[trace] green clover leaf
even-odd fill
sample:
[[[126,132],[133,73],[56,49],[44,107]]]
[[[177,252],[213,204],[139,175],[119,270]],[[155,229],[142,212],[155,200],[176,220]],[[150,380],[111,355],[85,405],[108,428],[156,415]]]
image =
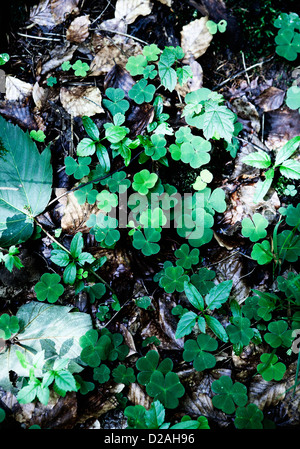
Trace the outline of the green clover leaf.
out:
[[[168,293],[172,293],[176,290],[178,292],[183,292],[184,290],[184,283],[185,281],[189,281],[189,276],[185,274],[184,273],[184,269],[180,266],[175,266],[177,267],[170,266],[165,269],[164,273],[161,277],[159,281],[159,285]]]
[[[117,195],[106,190],[102,190],[97,196],[97,202],[98,200],[97,206],[99,209],[105,212],[109,212],[118,205],[118,199]]]
[[[259,265],[262,265],[270,263],[273,259],[273,255],[271,251],[271,246],[269,242],[270,241],[265,240],[264,241],[260,243],[256,243],[253,247],[251,254],[252,259],[256,260]]]
[[[64,287],[59,283],[61,279],[59,275],[55,273],[44,273],[41,277],[40,282],[37,283],[34,288],[36,293],[38,301],[43,301],[47,299],[49,303],[53,303],[57,301],[59,297],[64,293]]]
[[[256,404],[249,404],[245,407],[238,407],[236,410],[234,424],[237,429],[263,429],[262,421],[264,417],[263,412],[258,408]]]
[[[114,246],[116,242],[120,239],[120,232],[116,229],[118,225],[118,221],[114,218],[101,213],[96,215],[92,214],[87,222],[87,226],[93,228],[89,230],[91,234],[94,235],[97,242],[100,242],[102,247],[110,248]]]
[[[214,356],[209,353],[217,349],[218,345],[217,341],[213,338],[205,334],[201,334],[197,337],[197,341],[193,340],[187,340],[184,345],[183,359],[187,362],[193,361],[193,367],[198,371],[202,371],[206,369],[212,368],[216,365],[216,360]]]
[[[289,262],[296,262],[300,256],[300,234],[294,234],[293,231],[285,230],[277,235],[277,241],[279,257],[288,261]]]
[[[286,366],[282,362],[278,362],[278,358],[275,354],[271,354],[265,353],[260,356],[261,363],[257,365],[257,370],[259,374],[261,374],[264,380],[269,381],[273,380],[280,381],[283,377],[286,371]]]
[[[85,77],[90,68],[88,64],[81,61],[82,60],[78,60],[72,65],[72,69],[75,71],[75,75],[78,76]]]
[[[287,106],[292,110],[299,109],[299,113],[300,111],[300,87],[298,86],[291,86],[287,91],[286,102]]]
[[[130,383],[134,383],[136,379],[134,372],[134,371],[131,367],[127,367],[124,365],[120,364],[119,366],[114,369],[113,368],[112,374],[115,382],[118,383],[122,383],[126,385],[129,385]]]
[[[242,221],[242,233],[244,237],[248,237],[251,241],[251,242],[255,242],[265,237],[266,237],[267,233],[266,228],[268,225],[268,220],[260,214],[259,213],[255,213],[252,217],[252,218],[245,217]]]
[[[161,233],[157,229],[153,228],[145,228],[144,231],[140,230],[136,230],[133,235],[133,241],[132,243],[135,248],[142,251],[145,256],[148,256],[159,253],[160,247],[157,243],[161,237]]]
[[[58,78],[54,77],[51,76],[47,78],[47,86],[52,87],[53,87],[53,85],[57,84],[57,79]]]
[[[141,104],[145,102],[149,104],[152,100],[155,92],[155,86],[151,84],[147,84],[147,80],[143,79],[139,81],[129,90],[128,95],[130,98],[134,100],[137,104]]]
[[[78,162],[75,161],[72,157],[68,156],[65,159],[65,170],[67,175],[73,175],[75,179],[80,179],[89,174],[90,170],[88,166],[91,162],[92,159],[89,157],[78,157]]]
[[[10,338],[12,334],[14,334],[18,332],[20,328],[18,318],[15,316],[9,316],[9,315],[5,313],[0,316],[0,338],[2,338],[6,340]]]
[[[178,399],[184,395],[185,391],[183,386],[180,382],[179,378],[177,374],[173,372],[169,372],[165,375],[159,371],[155,371],[152,375],[149,382],[146,386],[146,390],[148,394],[156,400],[159,400],[166,408],[175,409],[179,403]]]
[[[159,365],[159,355],[156,350],[152,350],[147,352],[146,356],[138,359],[136,363],[136,367],[140,372],[137,376],[137,381],[142,385],[147,385],[149,382],[152,375],[156,370],[161,372],[165,374],[171,371],[173,367],[173,361],[169,358],[165,358]]]
[[[226,327],[226,331],[228,335],[230,340],[234,345],[239,343],[243,345],[243,346],[247,346],[254,335],[254,330],[250,328],[251,324],[249,318],[244,318],[237,316],[232,318],[232,324],[230,324]]]
[[[77,200],[79,205],[81,205],[87,202],[89,203],[87,204],[93,204],[96,202],[96,198],[98,194],[98,190],[93,189],[93,184],[86,184],[88,185],[84,185],[74,192],[74,195]]]
[[[145,46],[142,51],[144,56],[146,57],[147,61],[156,61],[158,60],[158,56],[161,52],[161,51],[156,44],[150,44],[152,45]]]
[[[146,146],[145,149],[145,154],[150,157],[154,160],[158,160],[166,155],[167,151],[165,147],[166,143],[167,143],[165,138],[160,134],[155,134],[151,136],[151,142],[152,144]]]
[[[289,61],[295,61],[300,51],[300,34],[289,28],[280,30],[275,38],[275,42],[277,45],[275,50],[278,55],[283,57]]]
[[[132,76],[142,75],[145,67],[146,67],[147,63],[147,61],[146,57],[142,55],[137,55],[139,56],[130,56],[126,65],[126,70],[128,70]]]
[[[93,379],[102,384],[106,382],[110,379],[110,370],[105,364],[101,364],[100,367],[95,367],[93,371]]]
[[[115,173],[111,176],[99,182],[103,185],[107,185],[110,191],[110,192],[114,193],[118,192],[119,193],[123,193],[129,188],[130,184],[131,184],[129,179],[126,179],[126,172],[122,171],[120,171]]]
[[[238,382],[233,383],[232,379],[228,376],[221,376],[218,380],[214,381],[211,386],[212,391],[217,394],[212,398],[212,402],[215,407],[222,410],[225,414],[230,414],[234,413],[235,409],[235,405],[242,406],[246,405],[248,400],[247,393],[247,388],[242,383]]]
[[[46,136],[42,130],[34,131],[36,130],[31,130],[30,133],[30,137],[35,140],[39,142],[44,142],[46,138]]]
[[[70,61],[64,61],[61,66],[61,68],[63,71],[67,71],[71,69],[72,65],[71,65]]]
[[[132,188],[142,195],[147,195],[150,189],[154,187],[158,179],[158,175],[154,173],[150,173],[147,169],[144,169],[139,172],[135,174],[133,179]]]
[[[107,99],[103,99],[102,103],[110,112],[113,116],[117,114],[118,113],[125,114],[125,113],[129,108],[129,102],[125,99],[124,98],[125,96],[125,92],[120,88],[109,88],[107,89],[106,89],[105,93],[108,98],[108,101]]]
[[[199,263],[199,254],[200,254],[199,250],[195,248],[190,251],[190,248],[188,244],[184,243],[181,247],[176,250],[175,250],[174,254],[178,260],[176,261],[176,265],[182,267],[187,270],[191,269],[192,265],[195,265]]]
[[[270,333],[266,333],[264,336],[265,341],[273,348],[277,348],[281,346],[290,347],[292,343],[292,330],[288,330],[288,323],[282,319],[278,321],[269,323],[268,328]]]

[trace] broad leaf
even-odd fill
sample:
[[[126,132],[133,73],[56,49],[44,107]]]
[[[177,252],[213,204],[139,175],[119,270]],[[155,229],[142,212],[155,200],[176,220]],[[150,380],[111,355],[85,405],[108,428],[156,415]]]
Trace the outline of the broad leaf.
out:
[[[71,312],[72,307],[52,305],[35,302],[30,302],[20,307],[16,315],[20,323],[20,330],[12,337],[17,337],[17,341],[18,345],[14,344],[7,348],[5,352],[0,354],[0,386],[7,391],[13,391],[13,387],[10,381],[9,371],[13,370],[20,376],[29,377],[29,368],[22,366],[16,354],[17,350],[27,357],[37,352],[44,350],[46,359],[60,353],[62,347],[65,350],[64,357],[71,359],[75,359],[80,356],[81,350],[79,343],[79,338],[92,328],[91,318],[88,314],[77,312]]]
[[[48,147],[40,154],[34,142],[30,137],[28,132],[24,133],[19,127],[7,122],[0,115],[0,141],[4,151],[0,158],[0,246],[8,246],[26,241],[33,234],[33,217],[43,212],[49,201],[51,195],[52,177],[52,168],[50,162],[51,153]]]

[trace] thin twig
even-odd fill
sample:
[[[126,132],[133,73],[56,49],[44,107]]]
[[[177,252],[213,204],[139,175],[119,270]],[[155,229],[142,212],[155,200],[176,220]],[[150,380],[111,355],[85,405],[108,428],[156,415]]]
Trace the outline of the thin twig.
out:
[[[130,35],[126,33],[121,32],[117,30],[110,30],[103,28],[102,29],[100,25],[99,29],[103,31],[114,33],[122,36],[127,37],[142,43],[146,45],[149,45],[149,43],[145,41],[134,36]]]
[[[250,86],[250,80],[249,76],[247,72],[247,69],[245,61],[244,53],[241,50],[241,53],[243,65],[245,72],[247,80],[248,85]]]
[[[55,41],[61,42],[61,39],[52,38],[48,37],[42,37],[36,36],[20,33],[18,32],[17,34],[20,36],[32,39],[44,40]]]
[[[242,74],[251,70],[256,67],[261,66],[265,63],[269,62],[275,57],[273,56],[269,58],[253,65],[244,70],[240,71],[234,75],[228,78],[224,81],[213,88],[212,90],[216,90],[226,84],[230,81],[236,78]]]

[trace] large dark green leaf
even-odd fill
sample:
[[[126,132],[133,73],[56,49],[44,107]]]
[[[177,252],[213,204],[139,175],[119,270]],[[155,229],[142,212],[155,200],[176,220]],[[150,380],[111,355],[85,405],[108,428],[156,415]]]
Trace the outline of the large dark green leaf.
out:
[[[33,218],[42,212],[48,204],[51,195],[52,177],[52,168],[50,162],[51,153],[48,147],[40,154],[35,144],[30,137],[28,132],[24,133],[21,128],[10,123],[0,116],[0,137],[1,145],[5,150],[0,159],[0,245],[5,247],[25,241],[30,237],[33,231]]]

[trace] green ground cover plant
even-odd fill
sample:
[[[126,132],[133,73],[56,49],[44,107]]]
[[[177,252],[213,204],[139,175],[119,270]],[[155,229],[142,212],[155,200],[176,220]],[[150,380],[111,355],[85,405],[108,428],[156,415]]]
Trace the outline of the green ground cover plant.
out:
[[[204,87],[188,93],[181,104],[180,114],[181,124],[175,128],[164,108],[164,93],[173,94],[178,82],[181,87],[193,77],[192,67],[182,62],[185,55],[181,46],[169,46],[161,49],[155,44],[143,46],[142,54],[128,57],[126,68],[135,81],[128,92],[119,87],[108,87],[104,93],[103,106],[109,118],[100,129],[94,120],[85,115],[80,118],[84,134],[76,147],[76,154],[64,158],[64,170],[75,184],[74,195],[80,205],[96,206],[84,222],[97,248],[116,252],[124,238],[132,252],[148,260],[159,255],[160,269],[150,274],[157,290],[176,300],[172,307],[172,317],[176,323],[175,338],[179,346],[177,357],[183,365],[201,373],[216,368],[225,345],[231,345],[233,357],[238,357],[251,345],[263,348],[250,376],[260,376],[267,382],[281,382],[287,370],[282,353],[292,352],[293,330],[299,327],[300,286],[297,265],[300,254],[300,206],[290,204],[279,209],[280,218],[274,226],[262,213],[256,212],[242,219],[240,225],[240,239],[251,246],[249,258],[255,267],[269,265],[276,291],[253,290],[243,303],[238,303],[233,279],[217,279],[214,271],[204,266],[202,248],[214,239],[214,226],[227,207],[225,190],[215,185],[212,165],[219,151],[234,159],[239,149],[238,135],[243,128],[221,94]],[[136,359],[132,362],[128,340],[118,331],[109,330],[108,325],[121,309],[122,299],[104,279],[107,257],[91,252],[82,231],[76,231],[69,239],[41,227],[40,234],[50,239],[49,272],[43,273],[33,287],[34,299],[20,307],[15,315],[5,313],[0,316],[0,339],[4,342],[0,349],[0,387],[15,394],[19,404],[40,402],[47,405],[53,392],[63,398],[70,392],[86,395],[109,382],[129,388],[136,383],[151,400],[149,408],[119,400],[127,422],[127,429],[210,429],[209,420],[204,416],[176,416],[176,423],[171,412],[177,410],[189,387],[175,370],[173,359],[160,350],[160,339],[154,335],[141,338],[143,353],[134,352]],[[51,161],[51,144],[45,147],[46,134],[25,131],[0,116],[0,139],[2,152],[0,158],[0,262],[10,272],[24,268],[19,256],[21,246],[32,238],[39,222],[36,218],[46,210],[52,194],[53,172]],[[229,416],[236,429],[259,429],[267,427],[264,414],[251,400],[245,384],[222,374],[209,385],[212,407]],[[277,173],[290,180],[300,180],[300,164],[295,156],[299,153],[300,136],[295,136],[280,148],[274,157],[260,149],[243,158],[243,163],[263,171],[265,179],[257,184],[254,203],[262,202],[276,180]],[[299,52],[300,20],[296,13],[280,15],[273,25],[279,29],[275,42],[277,55],[294,62]],[[184,196],[175,185],[166,183],[156,166],[168,170],[172,163],[196,171],[195,181],[190,184],[190,195]],[[153,119],[142,134],[133,135],[127,120],[132,103],[134,107],[149,106],[153,109]],[[91,304],[97,311],[93,322],[89,314],[64,303],[64,297],[70,287],[76,299],[85,293],[89,310]],[[132,300],[132,306],[140,313],[156,313],[154,293],[146,291]],[[60,65],[63,72],[73,69],[75,76],[86,77],[91,67],[78,59],[73,65],[68,61]],[[163,253],[171,224],[175,235],[172,257]],[[121,195],[126,195],[125,210],[130,219],[123,227],[118,211]],[[209,20],[208,28],[212,34],[225,32],[227,23],[223,20],[217,23]],[[297,93],[288,90],[287,105],[294,109],[299,106]],[[50,76],[45,83],[54,89],[57,79]],[[0,408],[0,422],[5,421],[5,412]],[[12,382],[9,371],[16,372],[16,381]],[[0,64],[8,59],[2,53]],[[294,387],[300,383],[296,375]]]

